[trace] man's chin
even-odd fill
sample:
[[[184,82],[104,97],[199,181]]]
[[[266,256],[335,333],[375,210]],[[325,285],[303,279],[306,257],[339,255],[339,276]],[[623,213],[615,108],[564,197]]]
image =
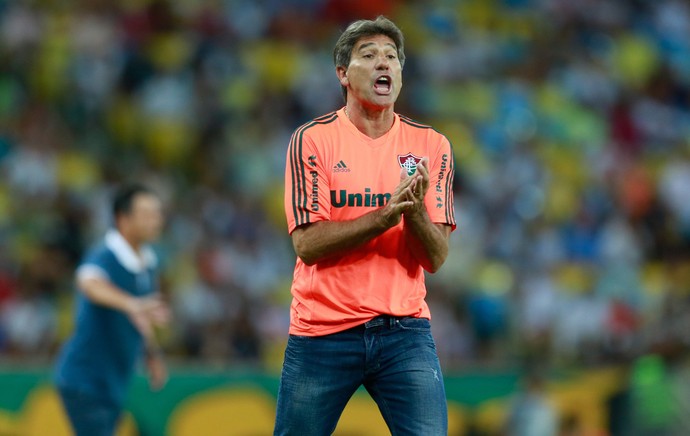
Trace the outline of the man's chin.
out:
[[[372,103],[383,108],[389,107],[394,105],[397,99],[397,94],[392,92],[385,94],[375,93],[372,99]]]
[[[151,233],[146,235],[142,238],[146,243],[150,243],[154,242],[159,239],[159,238],[161,234],[160,232],[154,232],[156,233]]]

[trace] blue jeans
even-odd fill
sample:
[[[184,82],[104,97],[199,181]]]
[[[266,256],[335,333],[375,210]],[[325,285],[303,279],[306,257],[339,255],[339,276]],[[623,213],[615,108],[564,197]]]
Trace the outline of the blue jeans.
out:
[[[443,379],[428,319],[377,317],[363,325],[338,333],[316,337],[289,335],[279,389],[274,436],[322,436],[332,434],[347,403],[356,390],[363,385],[377,404],[392,435],[439,436],[447,434],[447,408]]]
[[[70,389],[58,388],[63,405],[76,436],[111,436],[115,434],[116,427],[121,414],[121,408],[116,405],[95,396]]]

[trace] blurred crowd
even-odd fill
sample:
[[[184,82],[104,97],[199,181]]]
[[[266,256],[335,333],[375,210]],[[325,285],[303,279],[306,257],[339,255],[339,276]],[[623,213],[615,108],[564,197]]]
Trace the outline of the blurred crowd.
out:
[[[290,135],[297,126],[343,105],[332,61],[332,48],[340,32],[353,20],[385,14],[405,32],[407,60],[398,112],[433,126],[451,139],[456,159],[455,205],[458,223],[446,264],[437,274],[426,276],[439,356],[448,369],[479,363],[501,365],[529,357],[562,364],[586,365],[622,361],[655,349],[683,349],[687,340],[690,281],[690,3],[683,0],[416,0],[227,0],[178,2],[155,0],[76,0],[69,2],[0,0],[0,358],[50,359],[71,330],[74,296],[73,271],[83,253],[110,226],[110,194],[121,181],[143,180],[161,193],[167,206],[168,226],[157,248],[163,267],[164,289],[174,311],[174,324],[162,334],[167,353],[182,360],[223,365],[257,364],[278,368],[288,328],[289,287],[295,258],[285,224],[282,201],[285,155]]]

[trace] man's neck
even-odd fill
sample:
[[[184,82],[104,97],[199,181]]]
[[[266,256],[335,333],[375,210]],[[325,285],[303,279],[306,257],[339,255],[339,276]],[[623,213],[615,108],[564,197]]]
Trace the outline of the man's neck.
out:
[[[120,232],[120,233],[125,240],[130,246],[137,255],[141,255],[141,247],[142,245],[138,238],[136,238],[131,235],[126,233]]]
[[[390,130],[393,125],[394,119],[394,111],[392,106],[384,109],[368,110],[359,105],[347,104],[345,108],[345,114],[355,126],[359,130],[364,134],[372,139],[376,139],[384,135]]]

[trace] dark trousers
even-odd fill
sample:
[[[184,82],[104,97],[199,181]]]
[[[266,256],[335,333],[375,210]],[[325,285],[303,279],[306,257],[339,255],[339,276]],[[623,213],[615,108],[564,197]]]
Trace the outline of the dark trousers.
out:
[[[115,405],[110,402],[86,393],[63,388],[58,389],[65,410],[76,436],[110,436],[114,435],[118,421],[121,415],[121,407]]]
[[[278,395],[277,412],[274,436],[320,436],[332,434],[342,412],[350,398],[360,385],[364,385],[378,406],[393,436],[445,436],[447,432],[447,408],[442,374],[428,319],[396,318],[382,316],[374,319],[363,325],[341,332],[319,337],[289,336]]]

